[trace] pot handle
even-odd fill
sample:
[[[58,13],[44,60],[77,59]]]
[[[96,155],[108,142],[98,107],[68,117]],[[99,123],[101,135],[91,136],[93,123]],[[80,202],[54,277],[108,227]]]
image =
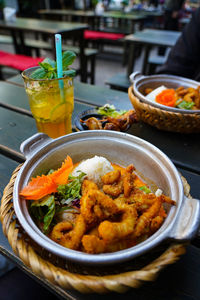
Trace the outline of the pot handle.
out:
[[[200,225],[200,200],[191,198],[186,198],[188,197],[184,196],[184,199],[176,226],[174,228],[171,232],[169,237],[180,241],[185,241],[190,240],[194,237],[198,230]]]
[[[137,72],[133,72],[129,77],[130,80],[133,84],[137,77],[138,77],[142,78],[146,76],[143,76],[140,72],[136,71]]]
[[[20,150],[24,155],[27,158],[32,155],[33,155],[34,152],[38,150],[45,145],[49,143],[49,142],[53,140],[47,135],[43,133],[38,133],[25,140],[20,146]]]

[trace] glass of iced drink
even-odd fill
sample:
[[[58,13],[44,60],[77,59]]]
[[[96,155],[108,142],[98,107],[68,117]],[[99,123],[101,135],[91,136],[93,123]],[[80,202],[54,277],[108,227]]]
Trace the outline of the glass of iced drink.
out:
[[[28,96],[31,111],[36,122],[37,128],[39,132],[45,133],[50,137],[55,138],[72,132],[72,114],[74,106],[74,97],[73,78],[67,76],[62,78],[48,79],[32,79],[31,74],[39,67],[34,67],[23,71],[22,76],[24,81],[26,92]]]

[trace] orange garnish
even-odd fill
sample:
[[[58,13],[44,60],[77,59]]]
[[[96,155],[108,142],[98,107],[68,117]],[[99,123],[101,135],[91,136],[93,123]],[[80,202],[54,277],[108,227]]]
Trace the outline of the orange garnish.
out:
[[[67,156],[67,157],[60,168],[49,175],[57,185],[66,184],[68,180],[68,176],[72,170],[73,166],[73,164],[72,160],[70,156]]]
[[[45,196],[54,192],[56,192],[57,188],[57,184],[50,178],[50,176],[43,175],[41,176],[37,176],[36,178],[32,178],[28,185],[24,187],[22,191],[21,190],[20,195],[24,197],[28,200],[36,200],[40,199]]]
[[[161,93],[156,96],[156,102],[161,104],[164,105],[172,107],[176,106],[175,105],[176,100],[175,91],[174,89],[166,89],[161,92]]]
[[[68,180],[68,177],[73,168],[73,165],[72,160],[68,155],[67,157],[60,168],[52,173],[53,174],[38,176],[36,178],[32,178],[31,180],[26,187],[24,187],[22,191],[21,190],[20,195],[24,197],[28,200],[38,200],[45,196],[50,194],[56,192],[57,190],[58,185],[62,184],[66,184]]]

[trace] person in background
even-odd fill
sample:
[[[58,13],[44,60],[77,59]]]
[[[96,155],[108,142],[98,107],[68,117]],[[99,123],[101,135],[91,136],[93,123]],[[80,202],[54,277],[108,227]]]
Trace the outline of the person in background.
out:
[[[164,11],[165,9],[164,16],[164,29],[167,30],[171,30],[178,31],[179,26],[178,25],[179,13],[185,1],[183,0],[166,0],[164,6]]]
[[[156,73],[170,74],[184,77],[200,81],[200,30],[199,32],[200,26],[200,8],[198,8],[193,14],[191,19],[189,23],[185,26],[180,37],[172,49],[166,62],[163,66],[158,69]]]

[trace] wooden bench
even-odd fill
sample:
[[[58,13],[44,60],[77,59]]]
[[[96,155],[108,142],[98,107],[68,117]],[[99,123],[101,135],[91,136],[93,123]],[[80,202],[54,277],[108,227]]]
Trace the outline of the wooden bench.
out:
[[[85,48],[84,51],[84,55],[86,59],[86,67],[87,77],[90,78],[90,83],[93,84],[95,83],[95,70],[96,56],[98,52],[96,49],[89,48]],[[52,45],[49,43],[41,40],[25,39],[25,46],[31,50],[35,50],[37,56],[40,56],[40,51],[41,49],[49,51],[52,49]],[[67,45],[63,44],[62,47],[63,51],[69,50],[74,51],[77,55],[78,57],[80,54],[80,48],[72,45]],[[90,62],[90,69],[88,69],[88,62]],[[78,68],[77,73],[78,75],[80,71],[80,70]]]
[[[87,42],[88,43],[92,43],[93,47],[99,48],[97,49],[102,52],[103,52],[103,47],[104,45],[121,46],[123,47],[124,45],[124,38],[125,34],[114,31],[115,32],[110,32],[108,28],[108,30],[105,29],[105,31],[99,30],[98,31],[94,30],[85,30],[84,33],[84,38]],[[114,54],[113,51],[112,54]]]
[[[164,56],[160,55],[150,55],[148,59],[148,61],[145,72],[145,75],[151,75],[155,74],[156,70],[157,67],[162,65],[166,63],[170,50],[169,48],[169,51],[167,50],[165,55]]]
[[[37,57],[39,58],[35,58],[28,56],[18,54],[14,54],[3,51],[0,51],[0,78],[3,79],[3,76],[1,68],[4,67],[6,67],[14,69],[20,71],[20,72],[23,71],[28,68],[39,65],[38,64],[38,62],[40,62],[45,58]]]
[[[109,85],[111,89],[119,90],[120,91],[127,92],[129,87],[130,87],[131,83],[129,79],[126,74],[127,73],[118,73],[116,74],[105,82],[105,84]]]
[[[5,35],[0,35],[0,44],[12,44],[12,37]]]

